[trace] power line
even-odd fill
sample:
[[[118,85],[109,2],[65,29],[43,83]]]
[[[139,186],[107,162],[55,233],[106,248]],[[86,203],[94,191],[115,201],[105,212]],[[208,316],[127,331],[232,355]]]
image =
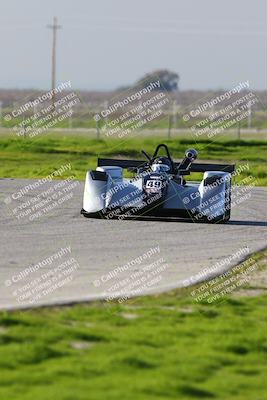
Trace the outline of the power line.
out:
[[[55,95],[54,91],[56,84],[56,46],[57,34],[57,30],[61,28],[62,26],[57,24],[57,17],[54,17],[53,20],[53,24],[51,25],[47,25],[47,28],[52,29],[53,33],[52,44],[52,66],[51,83],[51,87],[53,91],[52,98],[52,103],[54,107],[55,103]]]

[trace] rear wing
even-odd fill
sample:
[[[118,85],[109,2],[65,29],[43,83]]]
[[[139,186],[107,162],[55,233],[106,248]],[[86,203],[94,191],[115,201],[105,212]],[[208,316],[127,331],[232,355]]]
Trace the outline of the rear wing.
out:
[[[221,164],[213,163],[215,164],[203,163],[193,163],[190,167],[189,172],[194,172],[219,171],[231,173],[235,172],[235,164]],[[98,158],[98,167],[105,166],[118,166],[126,169],[132,167],[138,168],[144,166],[148,162],[143,160],[132,160],[114,159]],[[180,163],[174,162],[175,167],[179,167]]]

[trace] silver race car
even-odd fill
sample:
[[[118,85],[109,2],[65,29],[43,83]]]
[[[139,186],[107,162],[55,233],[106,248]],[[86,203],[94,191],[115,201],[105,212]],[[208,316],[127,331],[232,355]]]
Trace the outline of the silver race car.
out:
[[[231,176],[235,169],[235,165],[209,164],[193,163],[197,157],[197,151],[193,149],[186,150],[184,159],[180,162],[174,162],[166,144],[159,144],[151,157],[145,151],[141,151],[147,160],[136,160],[110,159],[99,158],[97,169],[86,173],[82,213],[85,217],[104,218],[108,219],[115,218],[122,219],[127,218],[148,218],[155,217],[161,219],[188,218],[194,221],[217,222],[225,222],[230,219],[231,207]],[[202,182],[188,181],[184,179],[192,172],[203,172]],[[134,174],[132,178],[124,178],[123,169],[127,169]],[[165,149],[166,156],[159,156],[159,149]]]

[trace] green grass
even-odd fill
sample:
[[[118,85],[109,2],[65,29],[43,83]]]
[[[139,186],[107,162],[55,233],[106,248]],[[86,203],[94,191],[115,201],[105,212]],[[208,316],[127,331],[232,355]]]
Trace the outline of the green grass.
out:
[[[131,300],[121,305],[101,303],[62,308],[47,308],[35,310],[0,313],[0,399],[25,400],[89,400],[116,400],[122,398],[126,400],[207,399],[229,400],[266,399],[267,349],[266,333],[267,329],[266,295],[253,298],[228,299],[218,305],[196,304],[183,291]],[[160,139],[138,138],[125,141],[113,140],[99,140],[80,137],[47,136],[35,140],[1,137],[0,142],[0,151],[2,162],[0,168],[0,177],[36,178],[45,176],[65,162],[71,162],[74,174],[79,179],[83,179],[87,169],[95,166],[97,156],[138,158],[142,148],[151,153]],[[261,185],[267,185],[267,141],[199,141],[195,143],[186,139],[175,140],[163,140],[169,145],[174,158],[181,158],[185,149],[194,145],[200,152],[201,159],[219,160],[225,162],[250,163],[251,171],[240,175],[239,180],[252,173]]]
[[[42,138],[28,139],[9,137],[0,137],[0,153],[2,161],[0,168],[0,177],[35,178],[45,176],[65,162],[71,162],[73,172],[77,178],[83,180],[87,169],[94,168],[98,156],[107,157],[142,158],[140,151],[143,149],[152,154],[154,149],[161,140],[160,138],[139,137],[125,140],[111,139],[98,139],[70,136],[53,136],[47,135]],[[199,151],[199,160],[214,160],[224,162],[235,162],[239,165],[249,163],[251,170],[242,172],[236,179],[237,183],[247,176],[252,175],[257,179],[257,185],[267,185],[267,141],[253,140],[230,140],[220,139],[215,141],[209,140],[200,140],[196,143],[193,139],[164,139],[163,141],[168,145],[174,158],[181,159],[186,149],[193,146]]]
[[[216,306],[194,304],[182,294],[172,294],[135,299],[124,305],[96,303],[64,308],[49,308],[19,312],[0,312],[0,398],[16,400],[70,400],[105,399],[116,400],[120,398],[127,400],[144,399],[223,399],[227,400],[266,399],[267,349],[266,331],[267,331],[266,296],[254,298],[230,299]]]

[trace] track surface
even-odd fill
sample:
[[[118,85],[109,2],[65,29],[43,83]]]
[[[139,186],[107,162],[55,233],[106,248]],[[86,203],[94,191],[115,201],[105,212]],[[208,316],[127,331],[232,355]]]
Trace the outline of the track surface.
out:
[[[18,213],[15,209],[51,187],[52,183],[45,183],[36,189],[30,190],[16,201],[11,197],[16,195],[21,188],[25,188],[29,183],[33,184],[35,180],[0,179],[1,197],[1,212],[0,216],[1,230],[0,291],[0,309],[26,307],[30,305],[66,303],[115,296],[123,288],[128,294],[135,288],[143,293],[158,292],[192,283],[199,272],[218,263],[216,268],[203,275],[201,280],[219,274],[235,265],[252,253],[267,247],[267,188],[255,188],[248,190],[249,195],[232,209],[232,221],[225,225],[217,225],[181,221],[177,222],[100,220],[87,219],[80,215],[83,189],[83,183],[76,182],[76,186],[72,189],[70,198],[32,222],[29,216],[17,218]],[[71,247],[71,252],[52,260],[49,265],[47,259],[66,247]],[[247,247],[238,257],[234,257],[226,262],[226,258]],[[25,269],[37,265],[44,260],[43,264],[25,273]],[[64,267],[58,268],[63,262],[67,262]]]

